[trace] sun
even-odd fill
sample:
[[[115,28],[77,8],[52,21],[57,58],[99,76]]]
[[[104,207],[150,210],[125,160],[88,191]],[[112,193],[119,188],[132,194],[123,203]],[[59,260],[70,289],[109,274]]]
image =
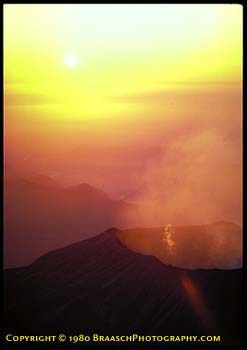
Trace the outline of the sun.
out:
[[[63,62],[65,66],[69,68],[73,68],[77,65],[78,61],[78,57],[76,55],[72,54],[66,54],[65,56],[64,54]]]

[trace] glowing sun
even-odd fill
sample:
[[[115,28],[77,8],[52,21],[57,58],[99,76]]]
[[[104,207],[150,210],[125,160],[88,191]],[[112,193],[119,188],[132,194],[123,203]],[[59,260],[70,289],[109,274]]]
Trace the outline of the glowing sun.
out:
[[[63,59],[63,62],[65,66],[69,68],[73,68],[77,65],[78,61],[78,57],[72,54],[66,54]]]

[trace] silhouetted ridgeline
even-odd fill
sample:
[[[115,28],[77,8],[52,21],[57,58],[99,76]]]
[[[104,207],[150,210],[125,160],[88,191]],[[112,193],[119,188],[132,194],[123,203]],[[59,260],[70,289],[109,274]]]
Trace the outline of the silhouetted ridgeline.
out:
[[[167,248],[166,240],[164,236],[164,226],[167,220],[166,216],[157,217],[157,209],[153,215],[146,216],[144,224],[142,214],[146,212],[152,213],[149,207],[142,204],[135,204],[122,201],[113,200],[104,192],[86,183],[66,188],[60,187],[54,180],[44,176],[34,176],[27,180],[6,180],[4,195],[4,236],[5,264],[6,268],[28,265],[40,256],[50,251],[87,238],[94,236],[110,227],[117,227],[122,229],[119,238],[132,249],[145,254],[154,255],[163,261],[176,266],[191,268],[199,267],[206,268],[233,268],[240,267],[242,263],[242,231],[240,226],[232,223],[222,222],[206,225],[172,226],[170,239],[174,241],[174,250],[172,254]],[[128,229],[134,227],[138,229]]]
[[[83,329],[83,333],[118,334],[126,334],[135,332],[139,334],[160,335],[172,334],[185,335],[191,334],[196,335],[221,335],[223,343],[237,345],[240,339],[241,305],[241,270],[185,270],[166,265],[162,263],[154,257],[141,255],[130,250],[117,239],[118,229],[110,229],[97,236],[49,253],[41,257],[28,267],[5,270],[5,327],[16,332],[25,332],[29,334],[53,334],[57,332],[80,333]]]

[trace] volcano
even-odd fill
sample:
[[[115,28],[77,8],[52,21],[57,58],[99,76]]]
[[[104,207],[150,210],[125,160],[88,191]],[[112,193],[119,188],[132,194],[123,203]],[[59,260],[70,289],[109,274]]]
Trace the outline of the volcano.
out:
[[[129,334],[133,332],[148,335],[221,335],[221,343],[236,346],[240,342],[241,320],[241,285],[242,273],[241,269],[231,270],[223,270],[215,269],[209,270],[197,269],[193,270],[177,268],[163,263],[156,258],[131,251],[118,238],[120,230],[112,228],[94,237],[51,252],[42,256],[30,265],[22,268],[9,269],[5,271],[5,328],[17,333],[26,332],[26,334],[55,334],[61,332],[72,334],[90,334],[95,333],[106,335]]]

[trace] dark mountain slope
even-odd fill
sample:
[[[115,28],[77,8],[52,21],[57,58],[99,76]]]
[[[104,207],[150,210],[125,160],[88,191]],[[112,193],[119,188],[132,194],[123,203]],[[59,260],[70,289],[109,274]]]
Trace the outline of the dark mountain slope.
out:
[[[43,256],[27,267],[7,270],[5,274],[5,321],[6,329],[21,332],[37,334],[53,334],[57,332],[77,333],[124,334],[135,332],[140,334],[161,335],[203,335],[207,334],[216,335],[221,335],[223,342],[227,344],[237,344],[240,336],[241,306],[241,270],[184,270],[165,265],[153,257],[132,252],[121,243],[116,236],[119,230],[111,229],[95,237],[52,252]]]

